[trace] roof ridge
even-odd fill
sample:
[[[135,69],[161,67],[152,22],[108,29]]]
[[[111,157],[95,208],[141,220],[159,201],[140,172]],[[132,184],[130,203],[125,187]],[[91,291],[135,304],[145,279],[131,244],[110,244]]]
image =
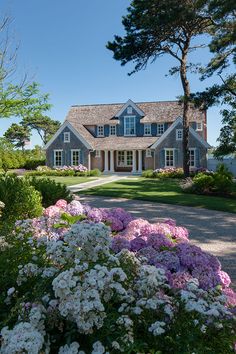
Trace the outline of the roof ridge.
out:
[[[99,106],[116,105],[123,105],[127,102],[118,102],[114,103],[107,103],[87,104],[75,105],[71,105],[71,107],[77,107],[94,106]],[[132,101],[136,104],[151,103],[159,103],[172,102],[176,102],[177,103],[181,101],[177,100],[163,100],[161,101],[144,101],[138,102]]]

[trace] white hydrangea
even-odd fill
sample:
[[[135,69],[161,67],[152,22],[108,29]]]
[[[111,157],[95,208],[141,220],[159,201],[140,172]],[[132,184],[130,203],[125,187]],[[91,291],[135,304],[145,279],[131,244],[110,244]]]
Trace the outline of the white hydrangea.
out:
[[[59,348],[59,350],[58,354],[85,354],[85,352],[83,351],[79,351],[79,348],[80,346],[78,342],[73,342],[69,345],[66,344],[65,346]]]
[[[161,321],[157,321],[151,325],[148,330],[153,333],[154,336],[157,336],[162,334],[165,333],[165,329],[162,327],[165,327],[166,323]]]
[[[19,265],[19,271],[17,279],[17,284],[20,285],[24,282],[27,281],[27,278],[36,276],[40,274],[41,273],[41,269],[35,264],[31,263],[29,263],[21,267]]]
[[[1,354],[10,354],[27,353],[38,354],[43,347],[44,341],[44,337],[37,329],[33,327],[31,323],[25,322],[21,322],[15,326],[12,330],[9,330],[8,327],[4,327],[1,332],[2,337],[2,341]]]
[[[93,344],[93,349],[91,353],[92,354],[105,354],[103,353],[110,354],[107,352],[105,352],[105,348],[104,347],[100,341],[98,341]]]

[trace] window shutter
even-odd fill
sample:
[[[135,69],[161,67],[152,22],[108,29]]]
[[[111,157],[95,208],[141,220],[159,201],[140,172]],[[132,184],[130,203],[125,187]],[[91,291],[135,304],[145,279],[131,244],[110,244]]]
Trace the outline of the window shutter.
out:
[[[179,161],[178,162],[179,158],[179,149],[175,149],[174,152],[174,166],[177,167],[178,167]]]
[[[72,152],[73,151],[69,150],[67,152],[67,161],[69,166],[73,165],[72,164],[71,156]]]
[[[51,154],[52,157],[50,163],[49,161],[50,167],[56,166],[55,165],[54,156],[54,152],[52,149]]]
[[[80,164],[84,164],[84,153],[81,149],[80,152]]]
[[[196,122],[192,122],[191,125],[191,126],[195,131],[197,127],[197,126]]]
[[[163,148],[160,152],[160,167],[163,168],[165,167],[165,151]]]
[[[65,159],[66,155],[65,157],[66,151],[62,150],[62,155],[61,153],[62,159],[62,166],[66,165],[65,164]]]
[[[196,148],[195,152],[196,154],[196,158],[195,156],[196,160],[196,166],[197,168],[201,167],[200,164],[200,152],[199,148]]]
[[[165,132],[168,128],[168,123],[164,123],[164,130]]]
[[[98,134],[98,126],[96,124],[95,129],[95,135],[97,138]]]

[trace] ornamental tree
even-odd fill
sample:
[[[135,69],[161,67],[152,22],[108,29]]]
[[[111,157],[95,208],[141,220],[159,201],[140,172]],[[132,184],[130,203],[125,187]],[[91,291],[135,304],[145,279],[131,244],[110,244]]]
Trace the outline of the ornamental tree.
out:
[[[45,116],[41,114],[35,114],[37,115],[32,115],[24,117],[22,122],[23,126],[33,130],[36,130],[43,142],[43,144],[46,144],[59,128],[61,124],[59,121],[54,120],[47,116]]]
[[[26,127],[13,123],[9,129],[5,132],[4,137],[15,146],[15,147],[24,149],[25,143],[27,141],[30,139],[30,130]]]
[[[188,150],[189,130],[189,113],[191,101],[191,93],[190,82],[187,74],[189,70],[194,69],[194,65],[190,63],[188,57],[189,53],[205,45],[201,44],[196,44],[195,38],[203,34],[210,32],[213,24],[210,16],[207,11],[207,1],[191,0],[133,0],[127,10],[128,14],[124,16],[122,21],[126,34],[122,37],[116,35],[113,42],[108,42],[107,48],[114,52],[114,59],[120,61],[122,66],[132,61],[135,64],[134,69],[130,74],[146,68],[147,64],[166,54],[174,58],[178,65],[170,70],[170,74],[179,73],[183,90],[183,167],[185,176],[189,176],[189,154]]]

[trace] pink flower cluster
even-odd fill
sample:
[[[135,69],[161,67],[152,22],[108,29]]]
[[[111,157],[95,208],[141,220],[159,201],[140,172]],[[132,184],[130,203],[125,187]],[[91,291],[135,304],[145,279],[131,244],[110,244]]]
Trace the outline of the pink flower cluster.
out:
[[[83,172],[87,172],[87,167],[83,166],[85,165],[80,164],[77,166],[67,166],[65,165],[61,167],[57,167],[56,170],[63,171],[72,171]]]
[[[221,270],[221,264],[217,258],[198,247],[189,243],[188,236],[188,230],[184,227],[177,226],[173,219],[169,219],[152,224],[143,219],[133,219],[131,215],[121,208],[93,208],[87,205],[82,205],[77,199],[68,204],[65,200],[59,200],[56,204],[45,209],[41,217],[23,221],[17,222],[17,226],[24,230],[32,229],[34,237],[38,239],[43,238],[58,240],[63,239],[63,236],[70,226],[62,215],[64,214],[70,217],[83,216],[73,221],[78,223],[83,222],[87,222],[104,223],[110,226],[112,240],[111,245],[113,252],[118,253],[123,249],[127,249],[134,253],[139,257],[145,257],[147,263],[163,269],[169,281],[170,286],[175,289],[185,289],[187,283],[190,279],[197,278],[201,289],[208,290],[214,288],[220,285],[223,293],[227,296],[229,304],[236,305],[236,294],[233,290],[229,288],[231,281],[227,273]]]

